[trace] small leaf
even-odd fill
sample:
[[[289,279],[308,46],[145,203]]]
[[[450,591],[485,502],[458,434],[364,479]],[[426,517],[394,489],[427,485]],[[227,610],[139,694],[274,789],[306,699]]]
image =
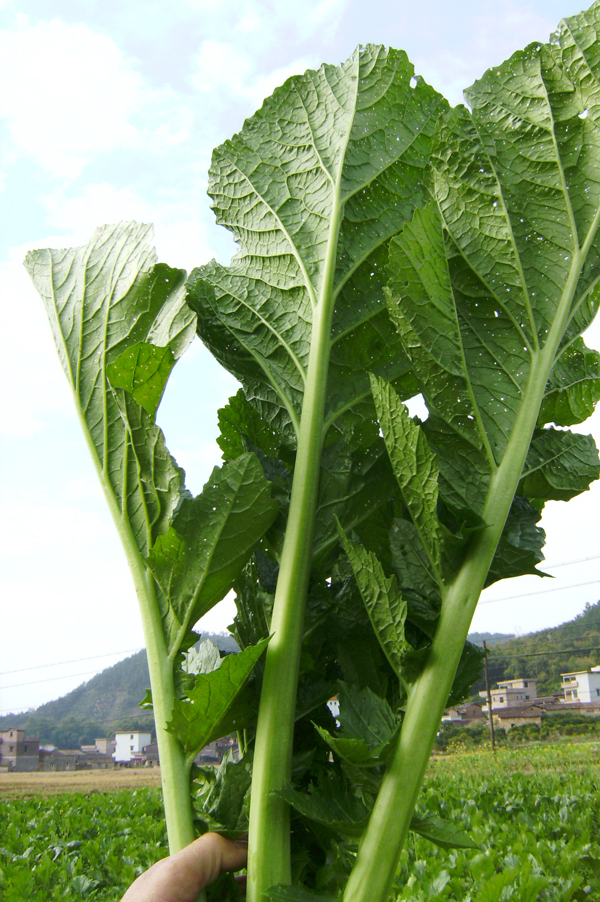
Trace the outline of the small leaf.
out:
[[[244,758],[237,762],[226,758],[214,773],[214,780],[206,781],[204,788],[200,780],[195,781],[200,785],[195,801],[195,810],[211,831],[217,831],[235,839],[247,831],[248,827],[249,793],[251,777],[247,759]]]
[[[376,635],[390,664],[398,676],[401,676],[403,658],[409,648],[404,636],[404,624],[407,612],[407,604],[402,598],[395,576],[386,578],[382,567],[375,554],[369,552],[361,545],[349,541],[343,529],[338,525],[338,530],[344,549],[352,567],[361,595]]]
[[[323,777],[318,785],[311,785],[308,793],[300,792],[290,786],[276,793],[303,816],[346,836],[355,837],[361,836],[369,818],[369,809],[352,792],[344,779],[334,774],[329,774]]]
[[[410,829],[444,849],[462,848],[467,849],[479,849],[478,845],[469,837],[448,821],[435,817],[428,817],[420,818],[413,815],[410,825]]]
[[[150,416],[154,418],[164,392],[169,377],[176,360],[170,347],[157,347],[146,342],[139,342],[126,350],[107,367],[107,374],[110,384],[116,388],[121,388],[130,393],[136,402],[142,406]]]
[[[272,430],[246,398],[244,392],[241,388],[237,394],[230,398],[227,404],[218,410],[218,421],[220,433],[217,442],[222,451],[224,460],[233,460],[253,447],[258,448],[267,456],[272,456],[278,451],[280,444],[280,438],[276,431]]]
[[[336,754],[353,765],[372,767],[378,766],[385,762],[391,744],[398,732],[400,724],[386,700],[379,697],[367,687],[363,689],[338,681],[338,697],[340,707],[338,718],[341,727],[339,735],[329,733],[315,724],[320,735]]]
[[[222,725],[229,708],[240,691],[269,640],[265,639],[256,646],[250,646],[240,653],[223,658],[220,668],[210,673],[197,675],[192,688],[188,692],[187,700],[175,699],[172,718],[167,727],[181,742],[187,756],[193,758],[206,744],[223,735]]]
[[[519,493],[531,499],[538,506],[549,500],[567,500],[589,489],[591,482],[600,477],[600,462],[597,449],[592,436],[551,429],[542,429],[534,436],[519,487]]]
[[[372,748],[378,748],[381,744],[389,741],[397,732],[399,725],[398,721],[386,700],[379,697],[367,687],[360,689],[338,680],[339,691],[338,695],[340,707],[338,718],[344,735],[349,738],[362,739]]]
[[[582,422],[591,416],[600,397],[600,352],[587,348],[580,337],[561,354],[554,366],[541,407],[538,421],[541,426],[551,422],[561,426],[568,426]]]
[[[540,512],[521,496],[515,496],[502,534],[486,580],[486,587],[499,579],[510,578],[525,574],[544,576],[535,566],[545,558],[542,552],[546,532],[536,525],[541,516]]]
[[[431,450],[424,432],[411,418],[406,407],[391,386],[382,380],[371,376],[371,387],[381,428],[395,475],[412,518],[435,571],[439,574],[441,554],[441,538],[437,512],[439,465],[435,454]]]
[[[382,744],[374,748],[369,745],[362,739],[347,738],[334,736],[318,725],[313,724],[323,739],[336,754],[351,765],[362,767],[377,767],[385,763],[391,745],[391,741]]]

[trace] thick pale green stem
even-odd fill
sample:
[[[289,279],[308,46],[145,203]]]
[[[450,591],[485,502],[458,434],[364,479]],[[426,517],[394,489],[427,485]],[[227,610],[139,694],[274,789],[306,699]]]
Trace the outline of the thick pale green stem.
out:
[[[249,830],[248,902],[259,902],[264,891],[273,885],[290,882],[289,807],[271,792],[282,788],[290,780],[296,697],[306,598],[311,568],[312,544],[320,467],[326,382],[329,357],[332,305],[330,300],[316,307],[315,318],[289,514],[271,625],[272,638],[267,651],[255,747]]]
[[[127,558],[136,591],[142,622],[146,647],[152,692],[154,717],[160,763],[164,805],[170,853],[174,854],[195,839],[191,799],[189,769],[186,765],[183,749],[177,739],[166,731],[166,724],[170,718],[175,696],[173,662],[167,651],[161,617],[152,576],[146,567],[128,523],[123,516],[109,481],[103,469],[76,396],[76,406],[84,434]]]
[[[267,650],[255,745],[249,825],[249,850],[247,896],[248,902],[261,902],[263,893],[274,885],[291,883],[289,806],[273,793],[290,781],[298,678],[306,601],[312,558],[312,544],[318,491],[326,393],[334,302],[333,289],[339,225],[341,214],[339,176],[331,212],[331,225],[320,296],[313,310],[312,334],[290,505],[271,622],[272,637]]]
[[[425,668],[411,688],[399,739],[388,767],[343,898],[345,902],[385,902],[390,894],[395,873],[427,765],[472,619],[519,482],[537,420],[546,385],[564,329],[584,255],[576,255],[556,319],[543,350],[534,353],[528,383],[502,463],[492,476],[483,515],[487,526],[475,539],[459,572],[452,583],[443,593],[440,619]]]

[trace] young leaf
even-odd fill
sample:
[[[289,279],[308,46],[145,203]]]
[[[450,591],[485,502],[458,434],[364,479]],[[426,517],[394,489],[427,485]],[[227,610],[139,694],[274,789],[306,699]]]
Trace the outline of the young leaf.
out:
[[[246,757],[236,762],[227,757],[214,772],[214,779],[206,779],[203,771],[195,780],[198,790],[195,796],[195,810],[206,825],[207,829],[225,834],[230,838],[235,838],[247,832],[249,793],[251,782],[251,774]]]
[[[404,635],[404,622],[406,618],[407,606],[401,595],[395,576],[386,579],[382,566],[373,553],[367,551],[363,546],[349,541],[343,529],[338,525],[339,534],[344,548],[354,572],[361,594],[375,633],[390,664],[400,678],[401,676],[403,659],[409,647]]]
[[[371,387],[379,421],[395,475],[409,511],[430,559],[433,570],[440,580],[441,551],[442,537],[437,512],[439,469],[436,456],[431,450],[424,432],[410,417],[407,409],[391,386],[380,379],[371,376]]]
[[[163,612],[171,642],[183,627],[191,626],[228,592],[256,545],[277,515],[277,504],[270,496],[270,486],[255,455],[247,453],[215,470],[201,494],[194,498],[183,498],[167,532],[158,538],[146,559],[161,589],[168,605]]]
[[[175,361],[173,353],[169,347],[160,348],[146,342],[140,342],[122,352],[117,359],[107,366],[107,374],[109,381],[113,387],[124,389],[131,394],[134,400],[144,408],[150,417],[154,418]]]
[[[175,699],[171,720],[166,727],[180,740],[185,751],[188,761],[193,760],[197,753],[208,743],[224,734],[223,722],[231,705],[242,688],[258,659],[268,644],[268,638],[256,645],[249,647],[239,654],[226,656],[217,670],[207,674],[197,674],[193,687],[188,691],[186,700]]]
[[[235,396],[231,397],[226,406],[218,410],[219,435],[217,442],[222,451],[224,460],[232,460],[240,456],[245,452],[254,448],[259,448],[266,456],[273,456],[278,450],[281,443],[280,436],[267,426],[247,400],[241,388]]]

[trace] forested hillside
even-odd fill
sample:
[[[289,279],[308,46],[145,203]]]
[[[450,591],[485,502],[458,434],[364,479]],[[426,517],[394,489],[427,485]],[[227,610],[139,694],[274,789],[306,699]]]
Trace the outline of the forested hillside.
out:
[[[83,743],[93,743],[94,738],[113,734],[115,730],[143,728],[153,731],[153,714],[138,707],[150,685],[146,653],[142,650],[103,671],[62,697],[47,703],[32,711],[19,714],[10,714],[0,717],[0,730],[12,727],[24,727],[29,736],[38,737],[42,743],[52,743],[62,748],[77,748]],[[202,636],[202,640],[209,639],[223,651],[231,652],[237,650],[236,642],[228,635],[207,633]]]
[[[589,669],[593,666],[600,665],[600,601],[594,604],[588,604],[583,612],[572,620],[554,628],[540,631],[494,644],[490,649],[489,663],[490,679],[493,683],[499,680],[526,677],[536,678],[541,681],[537,686],[538,695],[550,694],[561,687],[560,673]]]
[[[110,735],[117,729],[153,728],[152,714],[137,707],[150,684],[145,651],[141,651],[107,669],[59,699],[49,702],[30,712],[0,716],[0,729],[16,726],[25,728],[29,736],[39,737],[42,743],[53,743],[61,748],[77,747],[82,743],[92,743],[96,737]],[[588,606],[581,615],[559,626],[516,638],[500,633],[473,633],[468,638],[478,646],[485,640],[490,650],[489,665],[491,682],[520,677],[539,678],[538,695],[548,694],[560,689],[560,672],[588,669],[600,663],[600,602]],[[211,639],[222,651],[234,651],[238,648],[228,634],[207,634],[202,637]],[[482,678],[474,685],[474,693],[485,686]]]

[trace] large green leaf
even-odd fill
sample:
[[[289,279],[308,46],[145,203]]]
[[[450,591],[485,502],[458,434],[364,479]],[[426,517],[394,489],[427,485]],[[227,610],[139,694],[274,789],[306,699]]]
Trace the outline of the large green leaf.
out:
[[[435,123],[446,102],[420,79],[410,84],[415,71],[403,52],[368,44],[339,66],[326,66],[289,79],[244,126],[241,132],[214,151],[208,186],[217,220],[231,231],[240,248],[228,269],[214,262],[193,271],[189,281],[190,303],[199,314],[198,333],[215,355],[240,381],[264,421],[293,445],[300,418],[312,335],[313,311],[324,293],[331,291],[336,301],[329,341],[331,349],[326,416],[328,424],[369,399],[368,370],[397,382],[401,396],[409,397],[416,389],[382,298],[388,242],[424,200],[423,182]],[[332,267],[331,248],[336,250]]]
[[[126,223],[98,228],[87,246],[62,250],[35,250],[27,255],[25,265],[44,302],[63,369],[71,385],[83,428],[106,491],[113,496],[113,507],[131,530],[141,554],[147,553],[157,533],[163,530],[182,488],[183,475],[166,450],[162,436],[149,417],[133,413],[132,428],[144,434],[147,451],[140,462],[133,453],[129,431],[119,406],[119,396],[110,387],[106,377],[107,369],[124,352],[141,342],[169,349],[176,359],[184,352],[194,335],[195,317],[185,303],[185,272],[156,263],[151,226]]]
[[[539,363],[550,335],[556,363],[547,384],[540,422],[575,423],[591,412],[598,394],[598,355],[586,349],[578,334],[588,325],[598,305],[600,193],[598,174],[600,135],[592,116],[586,113],[600,89],[573,34],[584,34],[580,19],[570,20],[553,45],[533,45],[488,73],[466,93],[473,112],[461,107],[448,114],[439,128],[433,150],[433,202],[416,212],[411,223],[391,242],[388,302],[432,417],[424,427],[440,466],[440,495],[459,516],[481,515],[492,477],[502,462],[519,412],[527,406],[530,374]],[[596,454],[589,439],[548,430],[535,434],[520,490],[540,508],[547,499],[565,499],[586,489],[599,472]],[[533,572],[544,538],[523,506],[511,513],[490,579]],[[590,44],[589,21],[585,27],[585,47]]]
[[[164,596],[163,619],[170,642],[183,629],[191,627],[229,591],[256,545],[276,517],[278,508],[270,493],[270,485],[255,454],[245,454],[219,468],[215,468],[202,493],[194,498],[183,498],[168,530],[157,539],[146,560]]]

